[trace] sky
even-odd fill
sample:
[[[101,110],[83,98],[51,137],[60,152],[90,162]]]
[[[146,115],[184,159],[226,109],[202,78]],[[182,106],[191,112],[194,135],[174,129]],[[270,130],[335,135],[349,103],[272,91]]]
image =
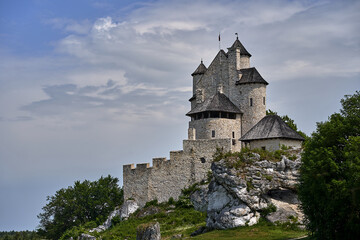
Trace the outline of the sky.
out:
[[[299,129],[310,135],[316,128],[316,122],[326,121],[329,115],[339,111],[341,98],[360,89],[360,1],[297,1],[275,0],[236,1],[228,0],[173,1],[165,0],[144,1],[50,0],[0,0],[0,231],[19,230],[34,230],[38,225],[37,216],[46,202],[46,197],[54,194],[57,190],[70,186],[77,180],[95,180],[109,174],[118,178],[122,186],[122,164],[150,162],[153,157],[169,157],[169,150],[182,150],[182,140],[187,138],[188,119],[185,115],[190,109],[189,99],[192,94],[192,73],[203,58],[205,66],[209,65],[219,50],[218,34],[221,34],[221,48],[226,50],[235,40],[235,33],[239,34],[240,41],[252,55],[251,63],[269,84],[267,88],[267,108],[294,119]]]

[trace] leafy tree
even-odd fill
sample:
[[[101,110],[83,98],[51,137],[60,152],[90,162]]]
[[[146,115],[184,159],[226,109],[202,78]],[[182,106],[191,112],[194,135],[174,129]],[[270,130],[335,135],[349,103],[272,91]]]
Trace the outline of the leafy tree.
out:
[[[305,133],[299,130],[298,130],[297,126],[294,121],[295,120],[291,119],[288,115],[282,115],[284,116],[280,116],[285,123],[291,128],[295,131],[297,132],[306,140],[308,137]],[[269,109],[267,110],[266,111],[266,115],[278,115],[277,112],[273,111]]]
[[[74,226],[78,226],[90,221],[97,221],[100,223],[105,220],[108,214],[118,205],[122,204],[123,198],[123,193],[118,184],[118,179],[110,176],[102,177],[98,180],[93,182],[86,180],[82,182],[76,181],[73,186],[69,186],[68,188],[63,188],[57,191],[54,196],[48,196],[47,199],[48,203],[42,208],[43,212],[39,214],[40,224],[38,231],[39,234],[49,239],[59,239],[62,234],[68,229]]]
[[[302,202],[302,207],[307,219],[307,227],[317,239],[360,239],[360,92],[356,91],[355,95],[347,96],[341,100],[342,110],[338,113],[332,114],[326,122],[317,123],[317,130],[312,135],[305,145],[305,150],[302,157],[303,162],[300,171],[301,175],[300,179],[299,196]]]

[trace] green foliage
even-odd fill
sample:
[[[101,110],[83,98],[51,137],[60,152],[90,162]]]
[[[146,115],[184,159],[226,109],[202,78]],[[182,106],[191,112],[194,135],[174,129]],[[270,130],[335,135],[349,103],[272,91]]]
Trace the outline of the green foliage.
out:
[[[212,171],[210,169],[207,173],[207,180],[208,184],[212,179],[213,177]]]
[[[274,151],[270,151],[262,149],[253,149],[251,150],[247,148],[243,148],[240,152],[231,152],[223,153],[219,148],[216,152],[213,157],[215,162],[219,161],[224,159],[227,167],[232,168],[241,169],[239,168],[244,168],[248,164],[252,164],[255,159],[253,154],[259,154],[260,158],[259,161],[266,160],[274,162],[278,162],[281,161],[283,155],[294,161],[297,158],[295,154],[291,154],[295,150],[282,150],[282,149]]]
[[[265,177],[265,179],[269,180],[267,181],[272,181],[273,177],[274,176],[268,175],[263,176]]]
[[[0,240],[36,240],[41,239],[39,235],[34,231],[10,231],[8,232],[0,232]]]
[[[299,192],[299,196],[302,202],[302,207],[308,221],[307,227],[314,235],[318,239],[360,239],[360,93],[358,90],[353,96],[346,96],[341,100],[342,108],[341,113],[332,114],[326,122],[317,123],[317,129],[305,145],[305,151],[303,152]]]
[[[163,212],[139,218],[133,215],[126,221],[122,221],[113,227],[106,231],[102,233],[98,234],[91,234],[104,240],[117,239],[136,239],[136,230],[139,225],[143,224],[147,225],[151,222],[155,222],[156,221],[160,223],[160,228],[162,237],[166,238],[180,232],[185,233],[189,236],[191,232],[195,231],[196,229],[205,224],[206,214],[195,210],[192,208],[176,208],[171,211],[167,213]],[[163,205],[162,208],[167,209],[167,205]]]
[[[111,221],[111,225],[112,227],[118,225],[121,221],[121,220],[120,216],[116,216],[112,218]]]
[[[268,215],[273,212],[276,212],[277,209],[275,205],[273,204],[269,204],[267,208],[263,208],[261,211],[261,215],[262,217],[266,217]]]
[[[144,207],[146,208],[150,206],[157,206],[158,205],[158,201],[159,200],[156,199],[146,202]]]
[[[254,189],[254,187],[252,183],[252,181],[246,181],[247,189],[248,193],[251,189]]]
[[[193,206],[192,202],[191,202],[189,197],[187,196],[180,196],[178,201],[175,204],[176,207],[179,208],[192,208]]]
[[[192,185],[187,188],[182,189],[181,191],[183,195],[188,196],[192,193],[196,191],[197,190],[199,190],[199,186],[198,188],[199,183],[196,183]]]
[[[168,204],[171,205],[175,204],[175,201],[173,197],[170,197],[168,200]]]
[[[40,235],[49,239],[59,239],[65,231],[71,229],[75,226],[79,226],[91,221],[96,221],[97,224],[102,223],[110,212],[117,206],[122,204],[123,200],[123,193],[118,184],[118,179],[114,178],[110,176],[100,178],[99,180],[91,182],[87,180],[82,182],[76,181],[73,186],[61,189],[56,192],[54,196],[47,196],[47,204],[41,209],[44,211],[37,216],[40,220],[40,225],[38,232]]]

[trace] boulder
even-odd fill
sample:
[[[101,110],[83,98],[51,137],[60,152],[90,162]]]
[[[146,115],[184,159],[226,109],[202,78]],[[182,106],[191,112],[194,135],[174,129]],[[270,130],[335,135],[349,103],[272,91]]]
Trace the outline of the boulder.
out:
[[[202,185],[198,186],[199,189],[190,194],[190,201],[191,201],[193,205],[195,210],[203,212],[206,212],[208,204],[208,198],[207,194],[208,190],[208,184],[204,185]]]
[[[139,207],[136,202],[135,200],[127,200],[119,207],[115,208],[115,210],[111,212],[105,222],[97,227],[93,229],[89,230],[89,232],[101,232],[106,230],[110,227],[112,223],[112,219],[117,216],[120,216],[121,221],[122,220],[126,220],[130,215],[131,214],[135,212]]]
[[[229,167],[229,163],[223,159],[218,162],[213,162],[211,168],[213,175],[213,179],[209,185],[209,190],[207,193],[207,228],[224,229],[247,225],[252,225],[257,223],[260,217],[260,213],[264,211],[273,204],[277,210],[267,215],[266,218],[273,223],[297,220],[302,223],[303,215],[299,208],[299,201],[294,191],[298,182],[299,174],[298,170],[301,163],[300,155],[296,160],[291,160],[283,156],[280,162],[275,162],[264,160],[260,161],[259,155],[251,155],[243,160],[246,164],[237,169]],[[234,161],[234,159],[229,160]]]
[[[137,227],[137,233],[136,240],[159,240],[161,239],[160,228],[160,224],[157,222],[155,223],[142,224]]]

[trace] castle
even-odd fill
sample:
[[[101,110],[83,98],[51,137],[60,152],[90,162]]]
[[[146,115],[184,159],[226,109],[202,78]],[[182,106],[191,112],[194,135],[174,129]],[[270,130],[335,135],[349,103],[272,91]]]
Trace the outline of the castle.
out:
[[[166,201],[171,197],[177,199],[183,188],[205,179],[210,168],[213,155],[219,147],[224,152],[230,152],[240,151],[242,147],[259,148],[270,150],[277,150],[283,145],[299,148],[304,139],[287,125],[277,115],[266,116],[266,88],[268,84],[254,67],[250,67],[250,61],[251,55],[237,38],[227,52],[221,49],[207,68],[202,62],[192,74],[193,80],[193,95],[189,100],[191,104],[191,109],[186,115],[190,117],[187,140],[183,140],[183,151],[170,151],[170,159],[154,157],[151,168],[149,163],[143,164],[137,164],[135,169],[133,164],[123,166],[123,179],[124,199],[135,199],[141,207],[148,201],[156,199],[160,202]]]

